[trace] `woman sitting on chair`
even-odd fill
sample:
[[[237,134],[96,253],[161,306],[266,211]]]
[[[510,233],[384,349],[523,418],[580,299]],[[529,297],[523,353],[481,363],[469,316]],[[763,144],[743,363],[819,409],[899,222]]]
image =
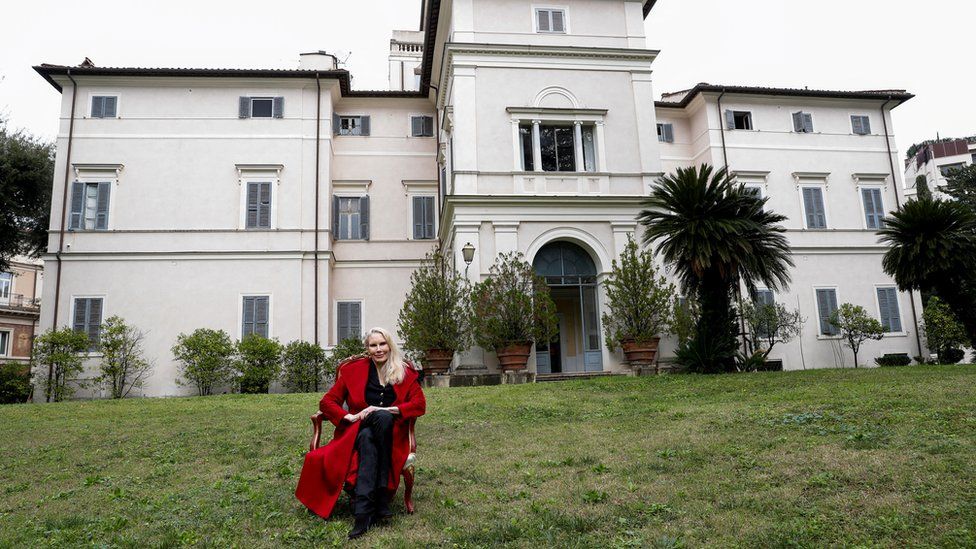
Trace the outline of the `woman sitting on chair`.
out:
[[[389,504],[398,487],[400,475],[410,451],[409,433],[406,420],[425,414],[426,402],[416,371],[402,359],[396,344],[388,332],[381,328],[372,328],[364,339],[367,355],[341,364],[335,384],[320,400],[320,410],[336,427],[332,441],[306,455],[295,496],[311,510],[323,518],[329,517],[344,485],[353,484],[353,508],[355,524],[349,535],[350,539],[363,535],[375,522],[392,516]]]

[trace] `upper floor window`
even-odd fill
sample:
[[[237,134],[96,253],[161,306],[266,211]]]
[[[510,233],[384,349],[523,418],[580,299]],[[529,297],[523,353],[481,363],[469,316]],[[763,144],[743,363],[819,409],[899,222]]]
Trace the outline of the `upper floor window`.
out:
[[[92,96],[90,116],[93,118],[117,118],[117,96],[100,95]]]
[[[280,96],[272,97],[252,97],[242,96],[239,100],[239,118],[283,118],[283,108],[284,98]]]
[[[243,301],[242,322],[241,337],[254,334],[267,338],[269,334],[269,310],[270,300],[269,296],[244,296]]]
[[[823,187],[802,187],[802,196],[807,229],[823,229],[827,228],[824,202],[823,197]]]
[[[249,181],[247,184],[247,206],[245,227],[249,229],[266,229],[271,228],[272,196],[272,186],[271,182],[263,181]]]
[[[554,33],[566,33],[566,11],[563,9],[549,8],[536,8],[536,28],[537,32]]]
[[[744,111],[726,110],[725,112],[727,129],[748,130],[752,130],[753,128],[752,116],[750,111]]]
[[[871,133],[870,120],[868,116],[864,115],[851,115],[852,132],[857,135],[867,135]]]
[[[413,227],[413,239],[433,239],[435,236],[434,232],[435,220],[435,203],[434,196],[413,196],[412,201]]]
[[[87,182],[73,181],[71,189],[71,211],[68,230],[107,230],[111,182]]]
[[[370,136],[370,117],[361,115],[346,115],[334,114],[333,119],[334,134],[348,136]]]
[[[102,320],[103,298],[74,298],[73,330],[87,334],[89,338],[89,351],[94,351],[98,348],[100,340],[100,331]]]
[[[8,304],[10,300],[12,287],[12,273],[4,273],[0,273],[0,304]]]
[[[520,124],[519,129],[522,162],[524,171],[572,172],[581,171],[596,172],[595,147],[595,129],[593,125],[540,124]],[[535,165],[538,157],[539,167]]]
[[[865,213],[865,221],[867,229],[881,229],[885,227],[884,218],[885,215],[880,188],[862,188],[861,191],[863,205]]]
[[[813,129],[812,114],[800,111],[792,114],[793,120],[794,131],[798,133],[813,133]]]
[[[333,228],[334,238],[338,240],[369,240],[369,196],[351,197],[333,196]]]
[[[411,137],[433,137],[434,131],[433,116],[411,116]]]
[[[939,167],[940,172],[943,177],[948,177],[952,171],[964,168],[966,163],[961,162],[960,163],[956,163],[944,165]]]
[[[674,143],[673,125],[669,123],[657,123],[657,134],[659,142]]]

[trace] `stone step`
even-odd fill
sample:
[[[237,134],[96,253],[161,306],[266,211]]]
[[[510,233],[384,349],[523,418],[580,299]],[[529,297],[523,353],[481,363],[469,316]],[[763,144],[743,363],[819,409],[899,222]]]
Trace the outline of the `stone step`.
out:
[[[625,374],[603,371],[598,372],[559,373],[537,374],[536,377],[536,382],[567,381],[571,380],[588,379],[602,377],[625,375]]]

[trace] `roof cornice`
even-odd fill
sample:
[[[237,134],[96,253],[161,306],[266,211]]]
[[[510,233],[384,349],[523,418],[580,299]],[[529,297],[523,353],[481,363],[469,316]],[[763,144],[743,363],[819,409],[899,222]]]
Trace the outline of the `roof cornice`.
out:
[[[666,101],[655,101],[655,108],[686,108],[696,96],[706,93],[721,93],[747,95],[796,97],[839,99],[872,100],[888,101],[893,100],[899,101],[893,108],[914,97],[914,95],[904,90],[875,90],[855,91],[821,90],[742,86],[728,86],[699,83],[685,94],[681,101],[674,102]]]

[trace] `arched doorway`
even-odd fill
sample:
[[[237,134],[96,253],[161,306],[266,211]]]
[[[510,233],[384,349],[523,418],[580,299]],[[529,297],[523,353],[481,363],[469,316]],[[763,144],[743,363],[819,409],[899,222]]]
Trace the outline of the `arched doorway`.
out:
[[[537,372],[542,373],[601,371],[603,369],[597,294],[596,268],[592,259],[586,251],[578,245],[565,241],[555,241],[542,247],[533,259],[533,266],[536,273],[545,278],[555,303],[559,322],[559,335],[553,342],[547,345],[538,345],[536,350]]]

